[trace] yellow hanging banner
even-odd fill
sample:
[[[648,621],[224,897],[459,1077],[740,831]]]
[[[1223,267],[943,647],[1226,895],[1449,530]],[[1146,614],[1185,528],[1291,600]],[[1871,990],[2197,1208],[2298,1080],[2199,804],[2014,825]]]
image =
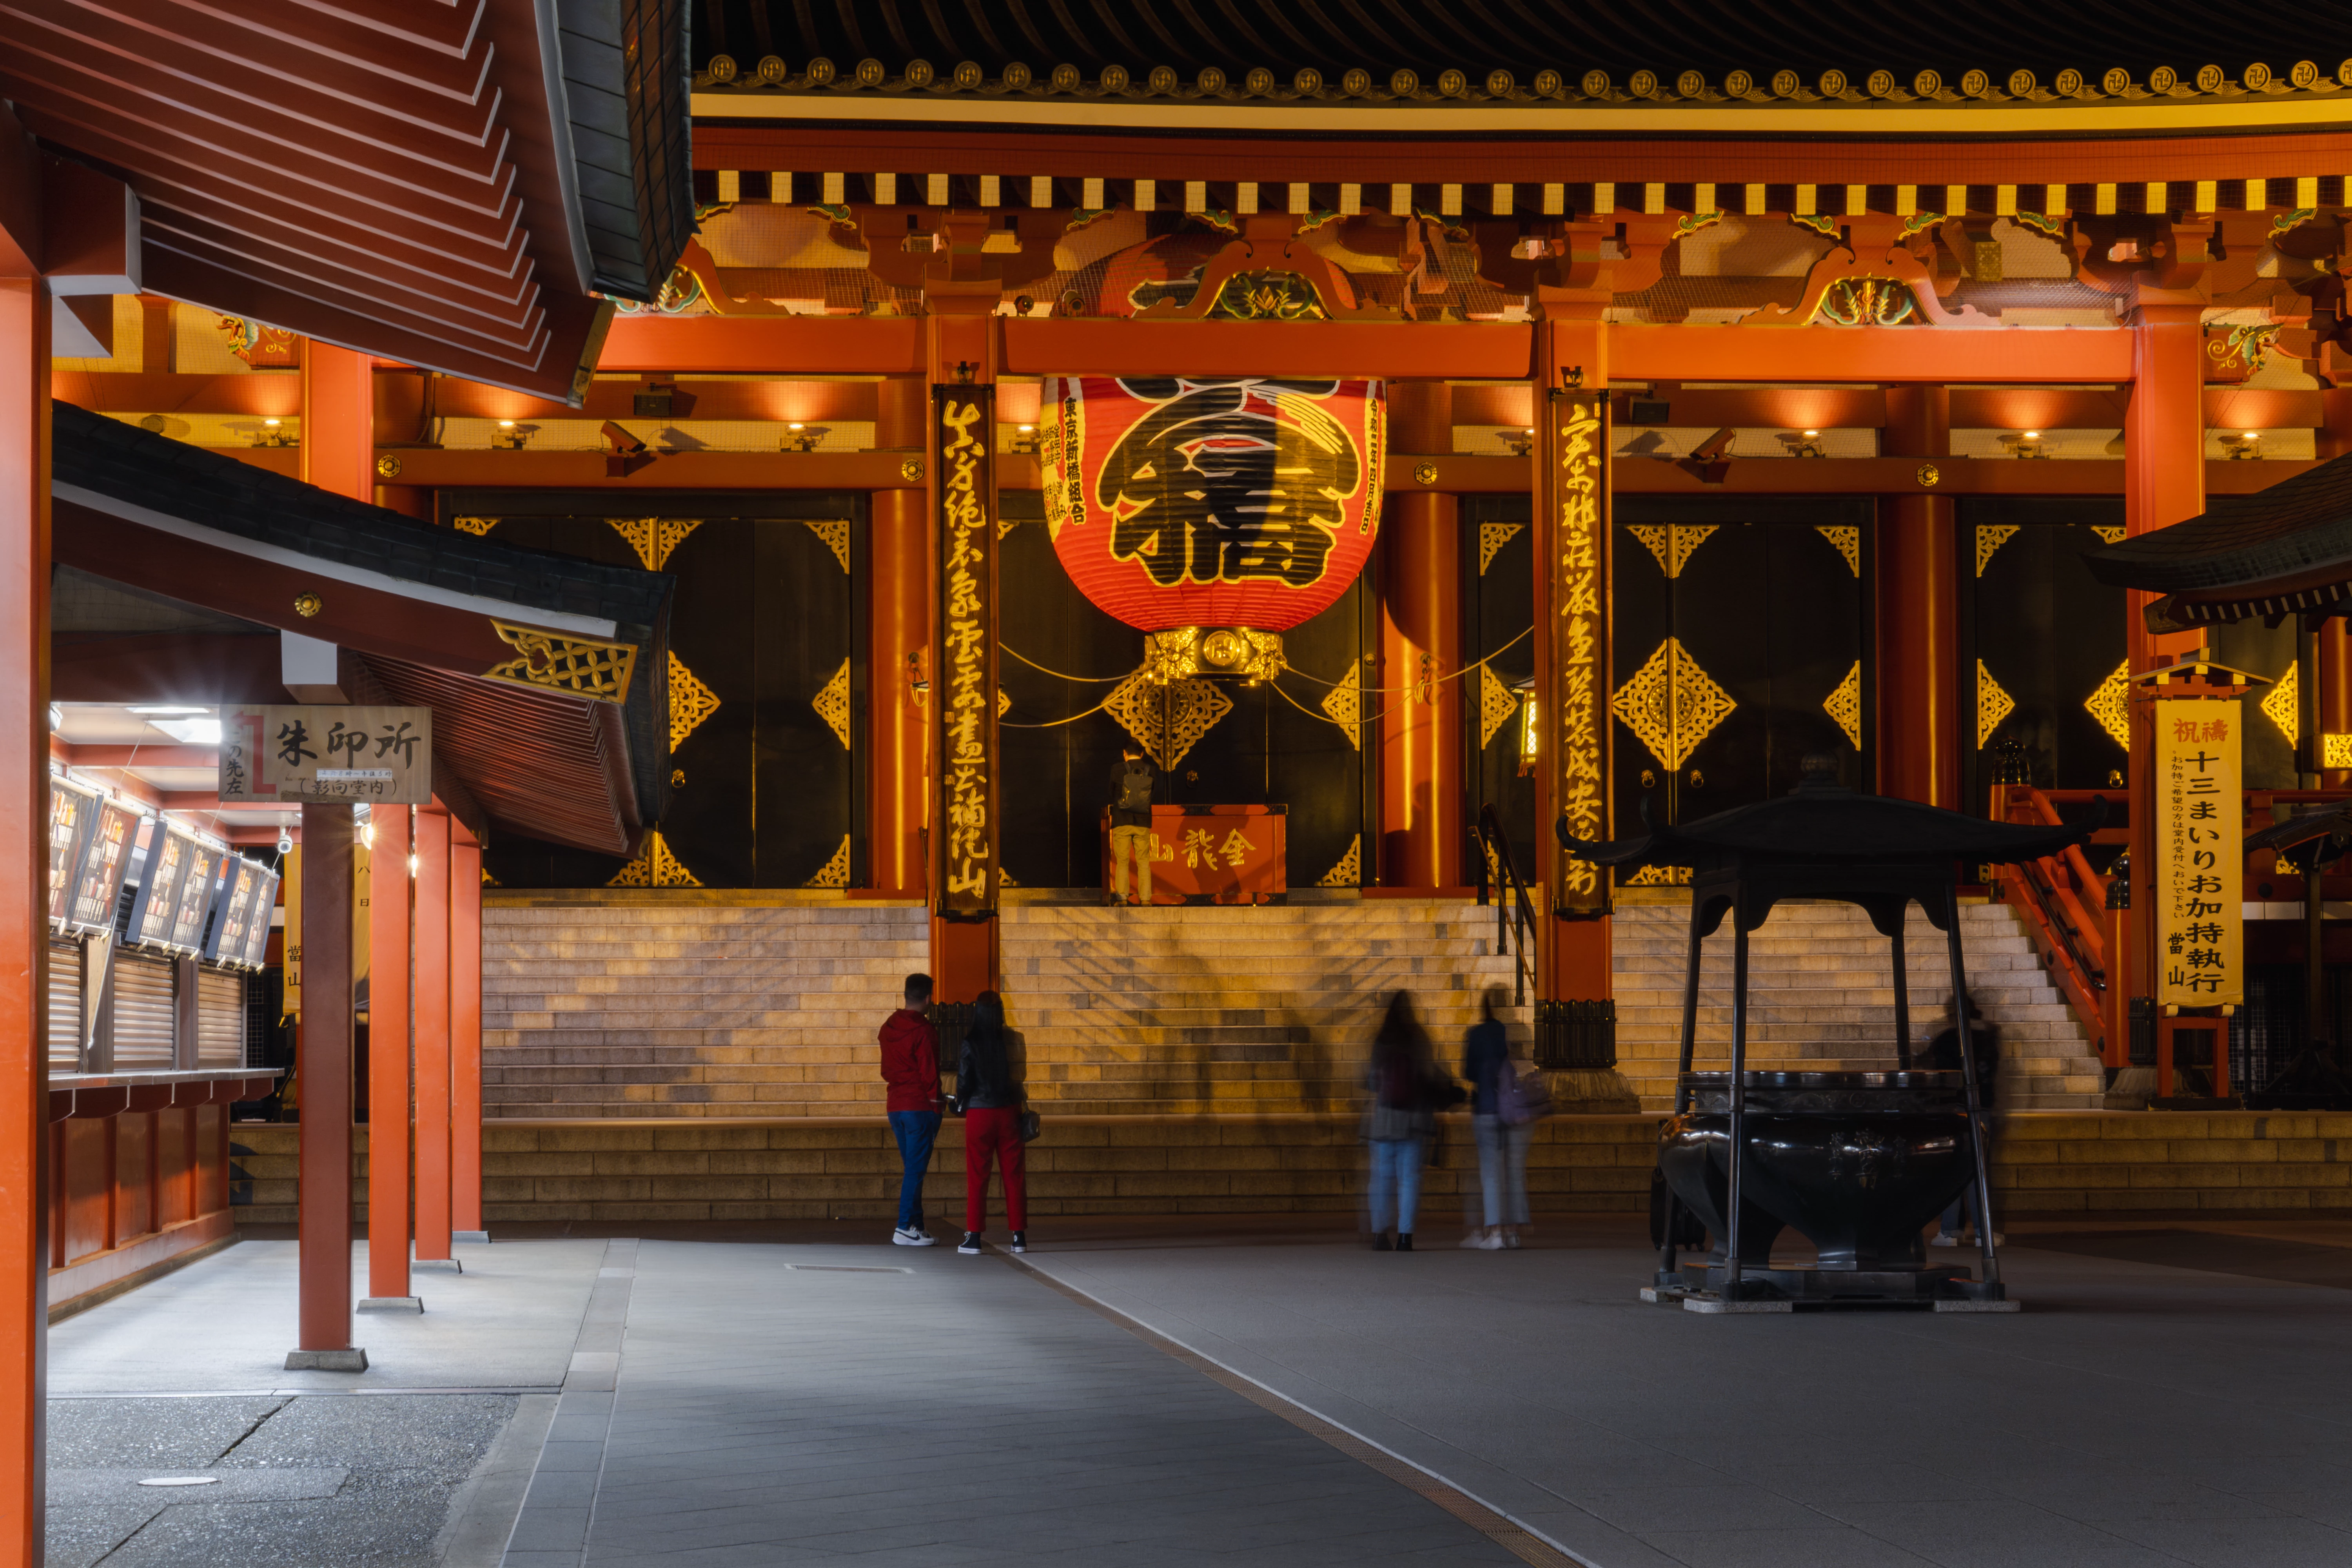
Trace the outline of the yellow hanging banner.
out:
[[[282,934],[283,980],[281,1023],[289,1019],[299,1022],[301,1008],[302,957],[301,849],[298,843],[284,856],[282,882],[285,920]]]
[[[2244,998],[2241,708],[2235,702],[2192,699],[2154,701],[2157,999],[2160,1005],[2201,1007],[2241,1005]]]

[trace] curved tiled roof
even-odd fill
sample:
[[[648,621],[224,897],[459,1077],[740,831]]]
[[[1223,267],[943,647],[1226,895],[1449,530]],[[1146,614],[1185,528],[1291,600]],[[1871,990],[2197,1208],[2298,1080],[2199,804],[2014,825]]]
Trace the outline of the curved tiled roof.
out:
[[[2231,7],[2221,45],[2210,7],[1977,0],[1937,28],[1917,9],[1838,0],[1762,5],[1708,0],[1612,7],[1519,0],[699,0],[693,49],[701,82],[791,88],[1236,101],[1473,100],[1990,101],[2255,96],[2300,91],[2323,99],[2352,89],[2352,8],[2251,0]]]

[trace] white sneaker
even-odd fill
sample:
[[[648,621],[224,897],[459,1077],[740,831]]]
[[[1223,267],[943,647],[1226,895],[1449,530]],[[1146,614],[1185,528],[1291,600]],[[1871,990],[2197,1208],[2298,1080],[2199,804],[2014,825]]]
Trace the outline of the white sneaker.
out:
[[[1477,1249],[1489,1250],[1502,1250],[1507,1244],[1499,1232],[1489,1232],[1475,1244]]]
[[[894,1230],[892,1240],[895,1245],[913,1247],[929,1247],[937,1244],[934,1238],[918,1230],[899,1228]]]
[[[1939,1232],[1929,1239],[1928,1245],[1937,1247],[1957,1247],[1959,1244],[1959,1237],[1951,1233]]]
[[[1482,1249],[1486,1245],[1486,1237],[1488,1233],[1480,1229],[1474,1228],[1465,1234],[1459,1244],[1462,1249]]]

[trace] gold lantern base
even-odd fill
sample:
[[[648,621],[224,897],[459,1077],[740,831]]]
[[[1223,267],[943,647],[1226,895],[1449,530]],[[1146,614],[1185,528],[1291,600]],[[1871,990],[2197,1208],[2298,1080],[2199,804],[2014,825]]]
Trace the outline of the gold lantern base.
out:
[[[1241,627],[1182,627],[1146,633],[1143,672],[1158,684],[1195,678],[1235,678],[1250,684],[1274,678],[1286,668],[1281,635]]]

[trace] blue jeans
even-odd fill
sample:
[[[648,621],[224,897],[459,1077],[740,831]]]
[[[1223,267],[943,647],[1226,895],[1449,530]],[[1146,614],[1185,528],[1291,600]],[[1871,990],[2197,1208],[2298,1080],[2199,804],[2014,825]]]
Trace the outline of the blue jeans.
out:
[[[1421,1138],[1370,1141],[1371,1175],[1369,1199],[1371,1228],[1376,1234],[1388,1229],[1392,1216],[1399,1235],[1412,1235],[1418,1204],[1423,1149]]]
[[[1525,1184],[1527,1154],[1534,1126],[1532,1122],[1507,1126],[1496,1116],[1481,1114],[1473,1117],[1477,1146],[1485,1226],[1490,1229],[1504,1224],[1523,1226],[1530,1222]]]
[[[902,1157],[903,1169],[898,1223],[899,1229],[920,1230],[922,1224],[921,1202],[922,1185],[930,1162],[934,1142],[942,1120],[940,1111],[888,1111],[888,1121]]]

